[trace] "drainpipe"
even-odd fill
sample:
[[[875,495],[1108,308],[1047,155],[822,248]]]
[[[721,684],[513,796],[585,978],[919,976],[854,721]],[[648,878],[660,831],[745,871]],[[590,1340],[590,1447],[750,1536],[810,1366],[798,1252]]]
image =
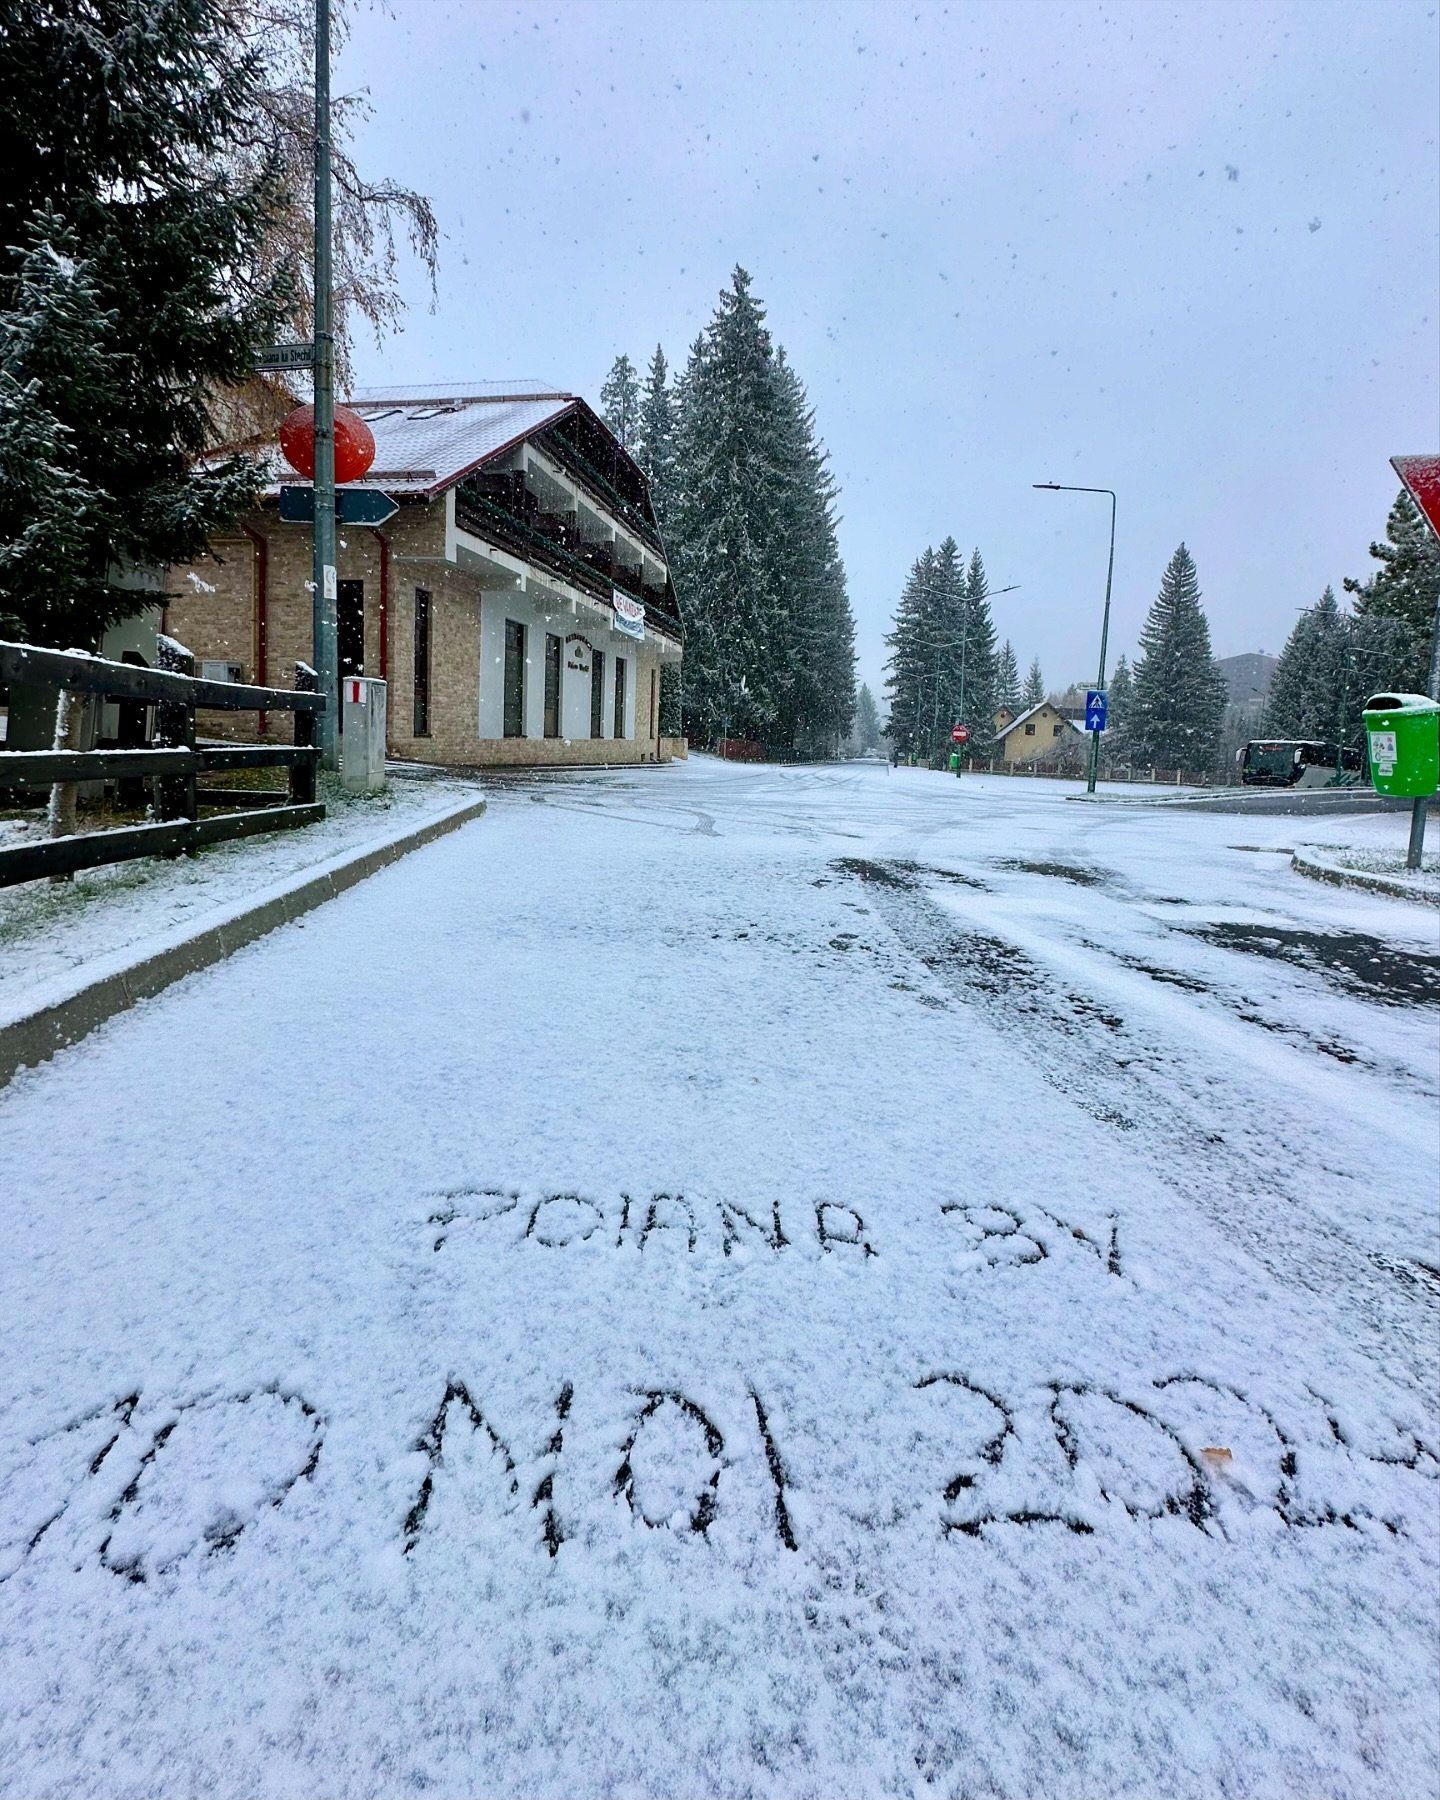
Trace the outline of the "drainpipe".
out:
[[[389,608],[390,586],[390,545],[382,530],[377,527],[372,529],[379,546],[379,678],[388,682],[389,674]]]
[[[256,685],[264,687],[269,685],[268,672],[268,539],[246,523],[240,527],[255,547],[255,580],[254,611],[256,642]],[[260,711],[258,717],[258,734],[261,738],[268,736],[268,713]]]

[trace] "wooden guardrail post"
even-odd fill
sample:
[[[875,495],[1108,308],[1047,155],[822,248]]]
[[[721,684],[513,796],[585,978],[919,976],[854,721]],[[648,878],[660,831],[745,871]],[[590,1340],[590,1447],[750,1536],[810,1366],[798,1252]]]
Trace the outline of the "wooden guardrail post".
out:
[[[166,822],[181,818],[195,819],[199,816],[193,760],[189,772],[158,777],[154,784],[154,811],[157,821]],[[194,706],[187,699],[166,699],[156,705],[156,747],[195,750]],[[157,642],[157,665],[163,672],[194,675],[195,660],[192,654],[175,640],[161,635]]]
[[[317,795],[317,757],[310,756],[291,766],[289,780],[291,804],[314,805]],[[317,715],[312,711],[296,710],[293,715],[294,727],[294,743],[297,748],[313,748],[317,742]],[[302,692],[318,692],[318,675],[314,668],[298,660],[295,665],[295,690]]]

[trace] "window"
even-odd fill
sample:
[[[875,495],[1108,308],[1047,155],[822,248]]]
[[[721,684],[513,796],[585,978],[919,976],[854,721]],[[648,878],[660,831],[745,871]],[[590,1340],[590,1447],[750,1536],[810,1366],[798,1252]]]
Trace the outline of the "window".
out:
[[[605,652],[595,648],[592,652],[591,687],[591,709],[590,736],[596,740],[604,737],[604,698]]]
[[[525,737],[526,659],[526,626],[521,622],[507,619],[505,623],[505,648],[503,710],[503,734],[507,737]]]
[[[430,735],[431,632],[432,628],[432,598],[429,591],[417,587],[414,596],[413,693],[413,736],[426,737]]]
[[[650,678],[650,697],[648,737],[659,740],[659,702],[658,693],[659,675],[657,669],[652,668]]]
[[[1058,722],[1054,725],[1052,735],[1058,737],[1062,733],[1064,722],[1063,720]]]
[[[614,671],[614,735],[617,739],[627,736],[625,727],[626,713],[626,689],[627,663],[624,658],[616,656]]]
[[[562,640],[558,635],[547,633],[545,643],[544,688],[544,737],[557,739],[560,734],[561,683],[562,677]]]
[[[1036,728],[1034,723],[1027,723],[1024,728],[1025,736],[1034,736],[1036,733]]]

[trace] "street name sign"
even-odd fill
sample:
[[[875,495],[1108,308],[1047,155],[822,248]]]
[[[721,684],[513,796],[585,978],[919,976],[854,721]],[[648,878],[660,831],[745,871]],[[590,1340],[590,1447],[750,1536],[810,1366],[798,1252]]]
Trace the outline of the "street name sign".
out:
[[[1440,455],[1392,456],[1391,464],[1433,530],[1440,535]]]
[[[336,488],[336,523],[349,525],[375,527],[383,525],[398,512],[398,503],[386,492],[373,488]],[[314,489],[308,485],[282,484],[279,491],[279,516],[283,523],[314,524]]]
[[[1108,696],[1104,690],[1087,690],[1086,703],[1085,730],[1092,732],[1103,732],[1106,728],[1108,709]]]
[[[290,372],[307,371],[313,368],[315,349],[313,341],[274,344],[262,348],[257,355],[256,366],[260,371],[275,372]]]

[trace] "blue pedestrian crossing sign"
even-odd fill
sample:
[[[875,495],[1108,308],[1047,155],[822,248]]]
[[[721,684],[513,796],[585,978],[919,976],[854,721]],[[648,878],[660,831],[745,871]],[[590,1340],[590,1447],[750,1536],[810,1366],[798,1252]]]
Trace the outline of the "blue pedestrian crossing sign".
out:
[[[1087,690],[1085,718],[1085,730],[1092,732],[1103,732],[1106,726],[1108,703],[1106,691],[1101,690]]]

